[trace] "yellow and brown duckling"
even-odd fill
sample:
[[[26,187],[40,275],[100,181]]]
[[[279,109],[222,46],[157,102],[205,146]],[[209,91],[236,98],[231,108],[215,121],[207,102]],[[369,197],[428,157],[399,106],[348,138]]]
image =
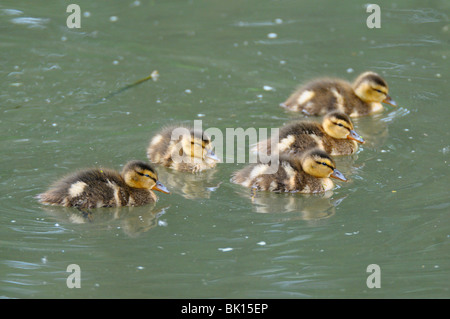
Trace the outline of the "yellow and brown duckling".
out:
[[[160,164],[178,171],[185,171],[195,173],[208,169],[214,168],[220,160],[213,152],[213,146],[210,137],[202,131],[183,126],[172,126],[164,129],[152,138],[147,150],[147,156],[152,163]]]
[[[294,156],[285,154],[281,154],[279,158],[277,171],[273,173],[270,171],[274,168],[269,164],[258,163],[249,165],[233,174],[231,181],[237,184],[260,191],[285,192],[316,193],[326,192],[335,186],[330,177],[336,178],[343,181],[347,181],[343,174],[336,169],[336,165],[334,161],[327,153],[322,150],[316,148],[305,152],[302,156]]]
[[[279,131],[278,141],[273,142],[276,151],[280,153],[298,154],[308,149],[317,147],[334,156],[339,155],[349,155],[355,153],[358,149],[358,143],[364,144],[363,138],[355,132],[353,124],[349,116],[344,113],[338,111],[334,111],[324,116],[322,123],[307,121],[295,121],[284,126]],[[272,151],[271,146],[272,144],[270,140],[266,140],[259,143],[256,147],[258,152],[265,154],[270,155]]]
[[[397,106],[396,102],[388,95],[389,89],[387,83],[381,76],[376,73],[368,71],[360,74],[352,84],[344,80],[327,78],[319,79],[310,82],[296,90],[285,102],[279,105],[293,111],[301,111],[308,115],[323,115],[332,111],[337,110],[343,112],[352,117],[358,117],[381,112],[384,109],[381,103],[389,104],[393,106]]]
[[[156,172],[151,165],[141,161],[130,161],[124,167],[120,174],[114,170],[95,168],[83,170],[68,176],[56,182],[48,191],[37,196],[40,202],[44,204],[72,207],[83,209],[105,207],[132,206],[139,206],[156,202],[157,197],[152,190],[160,191],[164,193],[170,193],[164,185],[158,181],[158,177]]]

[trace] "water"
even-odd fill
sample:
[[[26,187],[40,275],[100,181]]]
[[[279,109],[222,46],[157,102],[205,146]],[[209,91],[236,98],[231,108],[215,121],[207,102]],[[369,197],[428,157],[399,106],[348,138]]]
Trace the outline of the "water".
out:
[[[353,3],[281,1],[113,1],[106,3],[79,0],[82,12],[80,29],[67,29],[66,3],[42,4],[31,1],[3,1],[0,5],[0,57],[1,165],[0,296],[7,298],[449,298],[449,167],[448,99],[450,6],[445,0],[424,4],[408,1],[378,2],[381,8],[381,29],[367,29],[365,5]],[[160,168],[161,179],[174,193],[161,196],[156,206],[96,210],[91,223],[81,218],[75,210],[43,207],[33,198],[54,180],[78,168],[100,165],[118,169],[129,159],[144,159],[150,137],[161,127],[172,122],[189,123],[200,118],[204,128],[275,128],[298,116],[277,107],[300,82],[322,75],[338,76],[350,80],[367,69],[385,75],[399,108],[387,107],[383,114],[355,120],[355,125],[367,142],[354,156],[335,158],[340,169],[351,181],[324,195],[257,194],[252,202],[249,191],[229,182],[230,174],[245,164],[226,163],[202,177],[188,176]],[[149,81],[96,104],[101,98],[150,74],[155,68],[161,75],[157,82]],[[77,263],[81,270],[81,289],[67,288],[68,265]],[[369,264],[379,264],[381,271],[381,288],[367,288]]]

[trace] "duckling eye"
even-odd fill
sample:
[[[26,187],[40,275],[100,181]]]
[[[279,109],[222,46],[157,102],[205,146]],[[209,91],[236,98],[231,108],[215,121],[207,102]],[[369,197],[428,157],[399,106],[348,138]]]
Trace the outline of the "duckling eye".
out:
[[[384,94],[381,90],[377,89],[373,89],[379,93]]]
[[[343,127],[345,126],[341,123],[336,124],[341,127]]]
[[[317,164],[321,165],[328,166],[325,162],[321,162],[317,161]]]
[[[156,176],[156,178],[149,175],[150,174],[146,174],[143,176],[147,177],[152,180],[156,182],[157,178]]]

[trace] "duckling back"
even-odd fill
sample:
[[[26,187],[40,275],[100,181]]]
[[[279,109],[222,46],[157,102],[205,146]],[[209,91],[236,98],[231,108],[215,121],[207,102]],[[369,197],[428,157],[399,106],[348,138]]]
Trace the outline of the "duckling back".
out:
[[[280,105],[292,111],[300,111],[309,115],[323,115],[332,111],[338,110],[347,114],[353,113],[353,108],[361,108],[363,103],[355,94],[350,83],[339,79],[323,78],[308,83],[294,91],[287,100]]]
[[[298,156],[293,156],[282,154],[279,159],[278,166],[278,170],[274,173],[267,174],[271,165],[261,163],[251,164],[234,173],[232,177],[231,182],[260,191],[285,192],[318,193],[326,191],[332,188],[334,184],[327,178],[317,178],[308,174],[303,170]]]
[[[301,121],[295,121],[285,125],[280,129],[278,142],[274,143],[276,152],[294,155],[299,155],[305,151],[314,148],[319,148],[332,155],[348,155],[354,153],[358,148],[355,142],[345,139],[337,139],[328,135],[321,124],[315,122]],[[266,140],[257,144],[258,152],[270,155],[272,151],[272,144],[270,140]]]
[[[87,169],[79,172],[62,179],[58,181],[45,193],[38,195],[40,202],[44,204],[57,205],[69,207],[89,208],[144,205],[156,201],[156,196],[150,190],[130,188],[123,179],[117,172],[106,169]]]
[[[296,121],[286,125],[281,128],[279,136],[278,151],[281,152],[291,154],[298,154],[308,149],[318,147],[324,150],[324,141],[327,135],[326,134],[319,123],[302,121]]]
[[[308,149],[321,146],[319,142],[325,134],[318,123],[302,121],[294,121],[280,128],[278,138],[278,140],[266,140],[259,142],[254,150],[259,153],[270,155],[274,152],[292,154],[300,153],[305,150]]]
[[[172,132],[175,126],[171,127],[167,127],[154,136],[151,140],[149,145],[147,149],[147,156],[152,163],[162,164],[168,167],[173,163],[171,156],[173,144],[172,137]]]

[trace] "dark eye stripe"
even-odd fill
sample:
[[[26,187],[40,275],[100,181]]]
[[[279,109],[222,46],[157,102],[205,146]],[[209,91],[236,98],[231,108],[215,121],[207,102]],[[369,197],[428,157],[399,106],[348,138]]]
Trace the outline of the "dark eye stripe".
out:
[[[153,177],[147,174],[144,174],[140,172],[137,171],[135,172],[141,176],[144,176],[149,178],[156,182],[157,180]]]
[[[338,126],[343,127],[350,130],[350,128],[341,123],[338,123],[334,122],[332,123]]]
[[[191,141],[192,146],[193,145],[196,145],[204,147],[203,144],[197,143],[193,141]]]
[[[334,170],[334,166],[333,168],[332,166],[327,164],[328,163],[317,161],[316,162],[317,164],[326,166],[332,169],[333,170]]]

